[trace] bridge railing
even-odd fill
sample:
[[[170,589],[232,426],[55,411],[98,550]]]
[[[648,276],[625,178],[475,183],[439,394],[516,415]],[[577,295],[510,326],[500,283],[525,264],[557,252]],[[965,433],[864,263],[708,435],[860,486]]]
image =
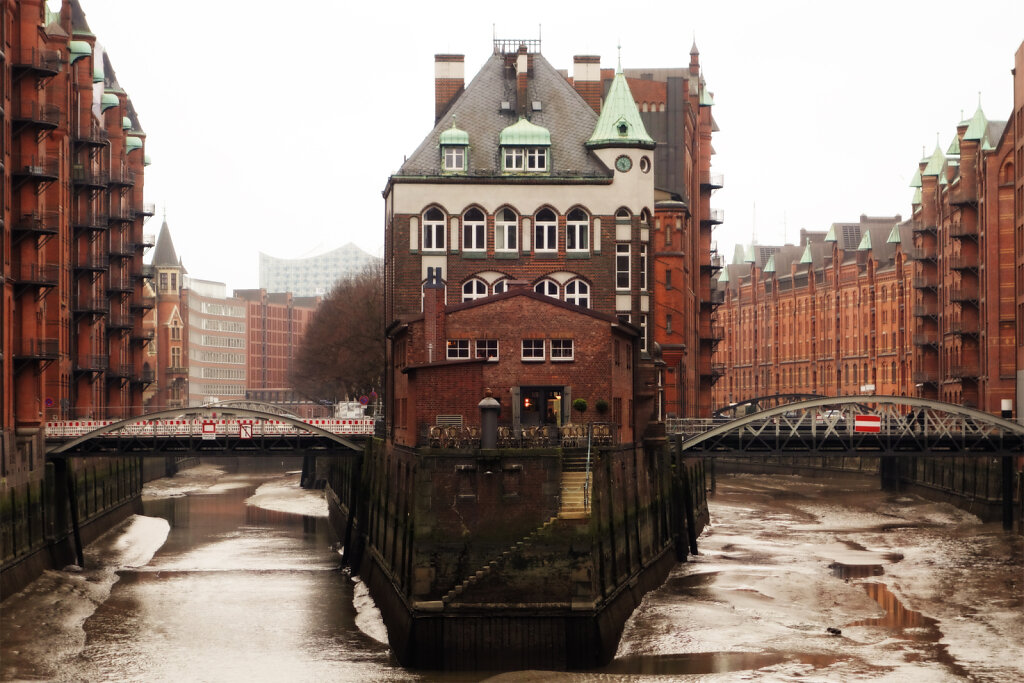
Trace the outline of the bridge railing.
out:
[[[249,419],[199,419],[175,419],[141,420],[111,432],[107,436],[114,439],[120,436],[141,437],[160,437],[229,436],[240,437],[244,427],[251,437],[303,434],[302,428],[284,421]],[[114,424],[115,420],[76,420],[72,421],[52,421],[45,424],[46,439],[51,440],[63,440],[76,438]],[[310,419],[301,421],[334,434],[355,435],[372,435],[374,430],[374,420],[370,418],[353,419]]]

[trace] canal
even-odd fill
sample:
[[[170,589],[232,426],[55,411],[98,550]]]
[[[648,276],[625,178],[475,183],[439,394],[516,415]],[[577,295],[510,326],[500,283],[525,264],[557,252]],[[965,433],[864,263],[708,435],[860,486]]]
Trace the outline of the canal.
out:
[[[615,661],[600,671],[562,674],[409,672],[397,666],[390,655],[382,623],[362,585],[340,569],[340,556],[328,529],[322,494],[299,489],[295,463],[223,460],[146,485],[143,512],[87,548],[85,571],[52,571],[1,604],[0,675],[5,680],[288,680],[292,681],[553,680],[851,680],[1007,681],[1024,679],[1024,541],[959,509],[911,496],[881,492],[872,480],[736,475],[720,479],[710,500],[712,523],[700,540],[701,554],[676,568],[663,588],[650,593],[628,623]]]

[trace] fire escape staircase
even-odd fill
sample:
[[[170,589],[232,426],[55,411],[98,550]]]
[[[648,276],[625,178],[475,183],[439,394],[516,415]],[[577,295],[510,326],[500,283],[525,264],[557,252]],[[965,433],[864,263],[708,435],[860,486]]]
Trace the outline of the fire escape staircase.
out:
[[[482,579],[501,566],[512,556],[521,552],[534,542],[537,537],[561,519],[586,519],[589,515],[590,484],[592,477],[589,467],[589,454],[565,455],[563,459],[560,506],[558,514],[545,521],[542,525],[501,553],[499,557],[491,561],[444,595],[442,599],[443,603],[449,604]]]

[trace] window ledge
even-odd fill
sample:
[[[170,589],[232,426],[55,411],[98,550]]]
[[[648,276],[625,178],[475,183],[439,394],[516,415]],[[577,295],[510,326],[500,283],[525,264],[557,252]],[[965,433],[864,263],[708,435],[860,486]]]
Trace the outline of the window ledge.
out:
[[[495,259],[501,259],[510,260],[519,258],[519,253],[516,251],[497,251],[493,254]]]
[[[589,251],[584,251],[566,251],[566,259],[588,259],[592,256]]]

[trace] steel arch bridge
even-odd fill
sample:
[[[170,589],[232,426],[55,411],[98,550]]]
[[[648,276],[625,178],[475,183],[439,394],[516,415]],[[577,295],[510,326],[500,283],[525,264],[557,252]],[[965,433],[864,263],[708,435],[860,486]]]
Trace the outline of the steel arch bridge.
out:
[[[912,454],[987,456],[1021,453],[1024,440],[1024,425],[967,407],[926,399],[898,396],[859,395],[842,397],[822,397],[781,405],[726,422],[701,420],[680,423],[681,449],[705,455],[732,455],[780,453],[839,454],[854,452],[860,455],[889,455]]]
[[[742,409],[745,414],[752,407],[756,410],[764,410],[769,408],[805,400],[824,397],[820,394],[810,393],[785,393],[760,396],[752,398],[739,402],[720,407],[712,412],[712,417],[721,417],[730,416],[734,419],[738,411]]]
[[[351,437],[363,434],[352,429],[348,437],[331,430],[339,420],[302,420],[292,416],[246,408],[212,405],[201,407],[164,410],[105,424],[61,443],[49,438],[51,445],[47,450],[47,458],[125,455],[160,456],[171,453],[202,452],[206,454],[263,455],[279,456],[285,451],[293,451],[297,455],[334,450],[362,451],[364,447]],[[230,412],[231,420],[223,418],[224,412]]]

